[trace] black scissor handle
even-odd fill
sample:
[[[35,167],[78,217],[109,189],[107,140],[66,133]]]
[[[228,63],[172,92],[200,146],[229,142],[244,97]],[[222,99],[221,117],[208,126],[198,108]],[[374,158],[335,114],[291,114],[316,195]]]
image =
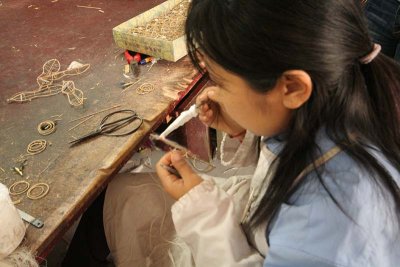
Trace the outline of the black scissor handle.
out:
[[[132,110],[127,109],[125,110],[121,110],[113,112],[104,117],[100,124],[101,134],[111,136],[125,136],[133,133],[139,129],[143,122],[142,118],[138,116],[136,112]],[[136,121],[137,120],[141,121],[138,124],[135,128],[128,132],[119,134],[111,134],[114,132],[130,124],[134,121]],[[112,116],[121,113],[129,113],[132,115],[118,119],[114,121],[107,122]]]
[[[90,138],[101,134],[101,130],[102,129],[98,128],[97,129],[87,134],[82,136],[75,140],[69,142],[69,144],[74,145],[83,141]]]
[[[105,124],[107,120],[111,117],[116,114],[123,113],[130,113],[131,115],[129,117],[135,116],[137,116],[136,112],[133,110],[127,109],[123,109],[125,110],[120,110],[107,114],[102,120],[100,124]],[[119,120],[112,122],[110,123],[114,123],[124,119],[128,118],[128,117],[124,117],[126,118],[123,118]]]
[[[116,137],[125,136],[133,133],[139,129],[143,122],[143,119],[137,115],[135,111],[127,109],[125,110],[121,110],[110,113],[103,118],[99,126],[93,131],[88,133],[89,134],[84,135],[77,139],[69,142],[72,146],[97,135],[116,136]],[[139,120],[139,124],[135,128],[128,132],[119,134],[114,134],[112,133],[128,125],[137,120]],[[107,122],[112,116],[121,113],[128,113],[131,115],[121,118],[114,120],[116,121],[111,121]]]

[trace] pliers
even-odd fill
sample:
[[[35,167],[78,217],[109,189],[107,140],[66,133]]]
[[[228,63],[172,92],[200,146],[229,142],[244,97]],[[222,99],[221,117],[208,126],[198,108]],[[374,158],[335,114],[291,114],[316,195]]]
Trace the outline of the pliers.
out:
[[[131,55],[129,50],[125,50],[125,52],[124,54],[127,61],[130,67],[131,72],[134,77],[138,77],[140,73],[139,72],[140,70],[138,65],[141,60],[141,54],[139,53],[137,53],[133,56]]]

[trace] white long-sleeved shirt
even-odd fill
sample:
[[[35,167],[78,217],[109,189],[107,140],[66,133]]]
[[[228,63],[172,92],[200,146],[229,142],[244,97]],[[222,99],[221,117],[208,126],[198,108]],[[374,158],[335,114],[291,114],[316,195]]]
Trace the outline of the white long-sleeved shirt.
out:
[[[254,233],[245,233],[240,224],[259,204],[260,196],[266,191],[261,185],[267,186],[269,177],[265,176],[272,160],[285,143],[275,138],[264,139],[261,143],[261,152],[257,153],[257,138],[248,133],[241,145],[231,146],[235,141],[225,139],[223,155],[223,161],[231,164],[250,163],[258,160],[256,171],[250,180],[230,178],[225,185],[217,185],[211,180],[207,180],[194,188],[172,206],[172,214],[177,233],[190,247],[197,266],[255,266],[274,267],[305,266],[327,266],[331,267],[344,266],[397,266],[400,262],[400,245],[399,226],[396,216],[395,205],[388,192],[378,190],[371,174],[362,169],[345,152],[341,152],[327,162],[322,172],[322,178],[333,196],[345,209],[347,216],[338,208],[316,177],[315,172],[311,172],[304,177],[305,181],[287,203],[282,204],[278,213],[268,227]],[[400,174],[379,152],[371,149],[370,151],[395,179],[396,184],[400,184]],[[322,131],[316,141],[323,153],[335,146]],[[269,248],[267,248],[266,231],[268,231]]]

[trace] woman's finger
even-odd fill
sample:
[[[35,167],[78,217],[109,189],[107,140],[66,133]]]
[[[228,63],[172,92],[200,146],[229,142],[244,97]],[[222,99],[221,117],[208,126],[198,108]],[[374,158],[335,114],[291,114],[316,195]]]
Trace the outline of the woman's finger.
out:
[[[171,159],[172,151],[170,151],[166,153],[162,156],[157,164],[157,166],[161,163],[167,165],[168,167],[171,163]]]
[[[183,183],[185,190],[185,194],[195,186],[201,183],[204,180],[195,172],[194,172],[192,168],[188,163],[183,157],[182,153],[179,151],[174,151],[171,156],[171,160],[172,164],[179,173],[181,175]]]
[[[215,120],[214,116],[214,112],[211,110],[208,111],[204,113],[200,114],[199,115],[199,119],[204,123],[207,125],[209,125]]]
[[[184,180],[189,179],[195,173],[191,167],[188,163],[184,158],[181,151],[178,151],[176,150],[171,152],[171,163],[173,167],[177,170]]]
[[[210,87],[205,88],[199,95],[196,99],[196,104],[197,106],[201,106],[206,103],[209,103],[211,99],[209,98],[208,93],[211,91],[216,91],[218,88],[214,86],[210,86]]]
[[[172,174],[165,168],[162,166],[170,166],[171,164],[171,152],[168,152],[162,157],[156,165],[156,170],[165,191],[170,194],[173,198],[177,199],[182,193],[183,189],[183,183],[182,179],[173,174]]]

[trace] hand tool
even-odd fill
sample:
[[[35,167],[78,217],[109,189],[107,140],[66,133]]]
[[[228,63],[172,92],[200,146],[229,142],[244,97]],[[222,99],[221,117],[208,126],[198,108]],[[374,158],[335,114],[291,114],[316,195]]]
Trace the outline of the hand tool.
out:
[[[99,135],[116,136],[116,137],[121,136],[125,136],[133,133],[139,129],[143,122],[143,119],[132,110],[121,110],[110,113],[104,117],[97,128],[88,134],[84,135],[77,139],[69,142],[71,146],[91,138]],[[113,133],[133,123],[133,127],[128,132],[120,133]],[[127,114],[129,115],[121,118],[112,118],[118,114]],[[139,123],[134,123],[132,122],[139,121]]]
[[[145,58],[138,62],[140,66],[141,65],[144,65],[150,62],[152,62],[156,59],[153,57],[149,57]]]
[[[178,171],[172,166],[169,166],[162,163],[160,163],[160,166],[165,169],[172,174],[173,174],[179,178],[182,178]]]
[[[160,138],[164,138],[170,134],[172,132],[193,118],[197,116],[199,112],[199,108],[202,104],[202,103],[198,106],[195,104],[194,104],[187,110],[182,112],[166,129],[160,134]]]
[[[23,176],[23,172],[24,168],[27,163],[27,160],[25,160],[21,163],[20,167],[15,167],[11,168],[14,172],[18,173],[21,177]]]
[[[138,77],[140,73],[140,70],[138,65],[141,60],[141,56],[140,53],[136,53],[133,57],[128,50],[126,50],[124,55],[130,67],[131,72],[134,77]]]
[[[22,219],[37,228],[41,228],[45,225],[44,224],[40,219],[34,218],[34,217],[19,209],[17,209]]]
[[[136,61],[138,63],[141,61],[141,57],[140,53],[137,53],[133,56],[131,55],[129,50],[125,50],[124,55],[129,65],[132,61]]]

